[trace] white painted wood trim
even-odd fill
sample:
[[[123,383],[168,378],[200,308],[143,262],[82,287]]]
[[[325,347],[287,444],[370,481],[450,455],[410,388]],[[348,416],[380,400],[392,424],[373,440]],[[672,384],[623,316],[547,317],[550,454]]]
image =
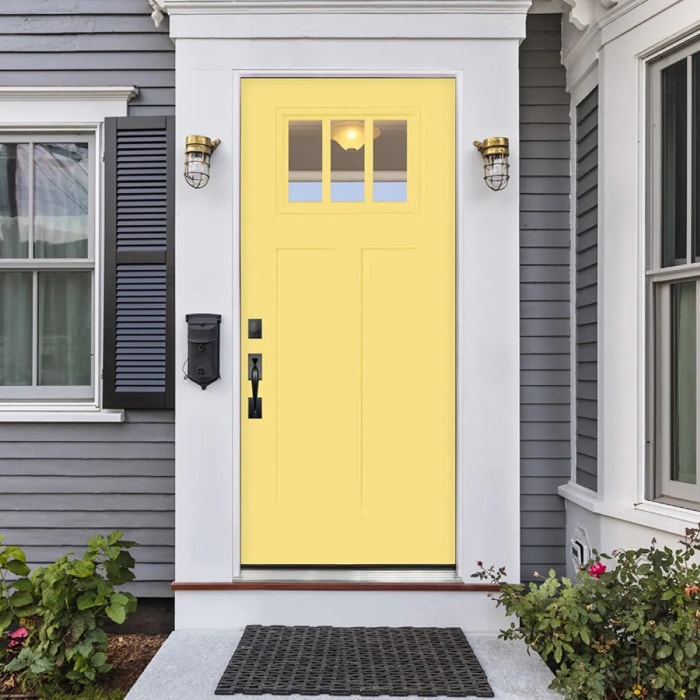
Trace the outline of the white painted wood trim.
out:
[[[112,411],[91,409],[83,410],[76,410],[74,406],[64,410],[57,410],[56,406],[38,409],[34,408],[21,407],[11,410],[0,409],[0,423],[120,423],[125,421],[125,412],[120,410]]]
[[[526,13],[532,4],[532,0],[159,0],[158,5],[170,15],[229,14],[263,14],[312,13],[335,14],[341,13],[388,14],[414,14],[418,13],[443,14],[501,14]]]
[[[131,86],[122,86],[114,87],[106,86],[84,87],[58,87],[54,86],[48,87],[9,87],[1,86],[0,91],[0,101],[16,100],[27,101],[49,101],[56,100],[60,101],[69,100],[73,101],[86,100],[93,101],[97,100],[104,101],[122,101],[127,102],[138,94],[138,88]]]

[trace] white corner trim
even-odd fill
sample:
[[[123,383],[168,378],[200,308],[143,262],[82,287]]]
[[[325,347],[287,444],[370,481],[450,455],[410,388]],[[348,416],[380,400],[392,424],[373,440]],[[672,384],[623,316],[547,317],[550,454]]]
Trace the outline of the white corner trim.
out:
[[[159,7],[170,15],[231,14],[306,14],[310,13],[331,14],[363,13],[370,14],[414,14],[419,13],[442,14],[503,14],[526,13],[532,4],[532,0],[156,0]]]
[[[156,27],[160,26],[164,18],[165,9],[162,4],[159,0],[147,0],[152,9],[151,17]]]
[[[0,87],[0,101],[119,101],[127,102],[138,94],[138,88],[131,86],[98,86],[94,87]]]
[[[566,501],[576,505],[594,514],[678,535],[684,534],[687,527],[697,526],[700,515],[698,511],[663,504],[649,501],[643,501],[636,503],[619,503],[604,499],[594,492],[571,482],[558,487],[558,492]]]
[[[618,0],[564,0],[565,3],[570,6],[569,15],[569,20],[577,29],[582,30],[594,23],[608,10],[617,4]]]
[[[8,410],[7,411],[0,409],[0,423],[122,423],[125,419],[125,412],[121,410],[60,410],[42,409]]]

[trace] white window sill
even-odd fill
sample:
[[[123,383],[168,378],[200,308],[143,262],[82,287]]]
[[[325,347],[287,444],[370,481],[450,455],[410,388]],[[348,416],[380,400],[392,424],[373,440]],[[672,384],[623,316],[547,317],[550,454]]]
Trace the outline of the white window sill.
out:
[[[0,423],[119,423],[124,422],[125,414],[124,410],[102,410],[92,409],[88,410],[35,408],[31,409],[7,410],[0,409]]]
[[[573,483],[569,483],[559,487],[558,492],[564,499],[596,514],[654,529],[676,535],[684,535],[687,527],[697,527],[700,517],[700,512],[675,506],[649,501],[644,501],[629,504],[607,501],[601,498],[595,493]]]

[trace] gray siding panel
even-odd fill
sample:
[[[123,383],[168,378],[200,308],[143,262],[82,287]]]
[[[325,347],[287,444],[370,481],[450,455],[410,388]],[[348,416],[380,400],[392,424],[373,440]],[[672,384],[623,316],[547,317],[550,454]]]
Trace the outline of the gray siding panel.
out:
[[[1,0],[0,5],[0,86],[100,86],[133,85],[139,88],[139,94],[129,103],[129,114],[138,116],[174,114],[175,59],[174,46],[168,37],[168,18],[157,29],[151,20],[149,4],[144,0]]]
[[[597,491],[597,275],[598,135],[598,91],[596,87],[576,108],[576,333],[576,419],[576,480],[578,484]]]
[[[174,574],[174,414],[169,411],[129,411],[124,424],[0,424],[0,530],[7,542],[24,548],[31,564],[46,564],[67,551],[80,552],[91,535],[118,529],[124,530],[126,538],[138,542],[140,546],[134,549],[137,579],[130,587],[139,596],[168,596]]]
[[[557,494],[557,486],[569,480],[571,467],[570,384],[570,165],[570,101],[565,89],[565,71],[560,62],[561,42],[561,15],[530,15],[527,21],[527,37],[520,49],[521,165],[520,199],[521,216],[520,237],[521,343],[521,580],[532,580],[535,570],[543,574],[553,568],[561,574],[565,567],[565,514],[563,500]]]

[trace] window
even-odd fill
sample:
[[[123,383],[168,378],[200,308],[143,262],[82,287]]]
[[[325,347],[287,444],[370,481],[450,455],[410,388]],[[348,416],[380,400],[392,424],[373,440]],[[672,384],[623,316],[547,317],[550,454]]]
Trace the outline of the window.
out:
[[[653,451],[655,467],[654,494],[657,499],[691,507],[700,507],[699,415],[700,383],[698,344],[700,328],[700,219],[698,210],[700,181],[698,170],[700,145],[700,47],[697,43],[660,60],[652,66],[652,94],[653,108],[651,170],[653,189],[650,244],[647,270],[651,335],[650,350],[652,373],[650,406],[652,410]]]
[[[71,134],[0,134],[0,399],[4,401],[25,400],[90,400],[94,395],[94,299],[95,247],[94,136],[75,132]]]

